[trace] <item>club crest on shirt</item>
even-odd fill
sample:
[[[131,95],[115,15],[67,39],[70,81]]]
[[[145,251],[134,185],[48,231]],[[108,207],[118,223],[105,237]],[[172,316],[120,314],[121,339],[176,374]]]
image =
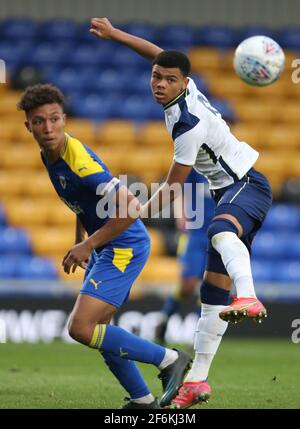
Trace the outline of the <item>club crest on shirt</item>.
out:
[[[65,189],[66,189],[66,180],[64,176],[59,176],[60,183],[62,188]]]

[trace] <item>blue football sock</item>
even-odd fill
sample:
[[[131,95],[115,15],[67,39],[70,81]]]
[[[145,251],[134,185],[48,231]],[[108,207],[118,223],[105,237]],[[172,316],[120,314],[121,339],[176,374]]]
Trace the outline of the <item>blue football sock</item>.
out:
[[[131,399],[135,399],[140,398],[149,394],[150,392],[144,380],[135,363],[129,360],[127,360],[113,354],[104,351],[100,353],[102,354],[105,362],[111,371],[120,383],[129,394]]]
[[[162,309],[162,311],[167,317],[168,318],[174,314],[179,310],[180,304],[180,300],[176,297],[172,295],[170,295],[166,300],[164,305]]]
[[[99,328],[98,338],[100,338],[99,342],[95,341],[95,343],[100,350],[111,353],[125,359],[149,363],[159,366],[165,355],[166,349],[156,344],[135,335],[117,326],[109,325],[97,325]],[[96,330],[95,337],[96,339],[97,333]]]

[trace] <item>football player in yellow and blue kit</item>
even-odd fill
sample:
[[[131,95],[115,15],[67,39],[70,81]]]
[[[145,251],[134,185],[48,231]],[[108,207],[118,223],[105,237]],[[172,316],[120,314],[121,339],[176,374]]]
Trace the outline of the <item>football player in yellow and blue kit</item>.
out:
[[[191,359],[187,354],[176,350],[167,349],[110,324],[112,317],[119,307],[127,300],[132,285],[147,261],[150,250],[150,241],[142,220],[128,221],[128,214],[120,216],[121,204],[125,202],[127,210],[130,205],[139,208],[139,202],[117,178],[113,176],[97,155],[77,139],[65,133],[64,95],[56,87],[46,84],[27,88],[18,105],[19,110],[25,111],[26,117],[25,125],[37,142],[41,150],[41,158],[48,172],[51,181],[58,195],[76,215],[76,243],[66,254],[63,261],[64,270],[68,273],[73,272],[80,266],[87,269],[84,282],[69,321],[69,333],[77,341],[101,352],[109,368],[130,395],[129,402],[122,408],[159,408],[159,404],[150,392],[134,362],[137,361],[154,364],[159,368],[164,392],[161,402],[163,406],[171,402],[182,382],[184,376],[190,365]],[[95,235],[109,219],[109,213],[118,218],[118,226],[111,232],[114,237],[100,247],[95,244]],[[107,213],[104,209],[114,200],[113,210]],[[88,238],[84,239],[87,231]]]

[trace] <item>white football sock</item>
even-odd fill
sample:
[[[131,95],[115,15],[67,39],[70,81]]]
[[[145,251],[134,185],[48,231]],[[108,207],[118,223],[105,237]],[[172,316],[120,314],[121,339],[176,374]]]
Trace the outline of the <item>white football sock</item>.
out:
[[[171,364],[172,364],[176,361],[178,357],[178,353],[177,351],[166,348],[165,356],[164,357],[158,368],[161,370],[162,370]]]
[[[194,361],[191,369],[186,376],[185,381],[203,381],[207,379],[210,367],[213,359],[217,351],[223,335],[227,329],[228,323],[219,318],[219,313],[227,306],[219,305],[202,304],[201,309],[201,316],[198,322],[195,334],[194,345],[195,352],[196,352]]]
[[[212,237],[211,242],[213,247],[221,256],[224,265],[228,273],[229,277],[233,280],[237,293],[237,297],[256,297],[252,276],[249,251],[243,242],[238,237],[235,233],[226,231],[217,234]]]
[[[139,404],[148,404],[152,403],[155,399],[153,395],[150,393],[147,395],[139,398],[133,399],[132,398],[132,402]]]

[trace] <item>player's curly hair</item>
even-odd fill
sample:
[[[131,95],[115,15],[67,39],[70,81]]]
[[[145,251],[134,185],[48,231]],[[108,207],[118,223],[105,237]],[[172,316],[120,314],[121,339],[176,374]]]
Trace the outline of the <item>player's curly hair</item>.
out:
[[[189,58],[183,53],[179,51],[173,50],[164,50],[157,55],[154,59],[152,63],[153,66],[157,64],[157,65],[168,68],[179,68],[183,76],[186,77],[190,74],[191,64]]]
[[[17,104],[17,109],[25,111],[26,114],[32,110],[45,104],[50,104],[55,103],[59,104],[64,111],[65,97],[61,91],[58,88],[51,84],[35,84],[37,85],[27,87],[25,91],[22,95],[20,100]]]

